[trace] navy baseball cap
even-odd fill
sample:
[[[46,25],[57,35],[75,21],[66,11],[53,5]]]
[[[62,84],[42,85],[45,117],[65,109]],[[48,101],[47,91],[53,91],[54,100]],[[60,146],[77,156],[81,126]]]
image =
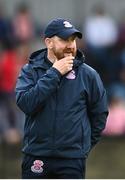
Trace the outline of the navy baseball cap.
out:
[[[73,26],[70,22],[66,20],[61,18],[56,18],[58,19],[55,19],[51,21],[50,21],[45,30],[44,33],[45,38],[48,38],[46,37],[50,38],[54,36],[57,36],[63,39],[67,39],[69,37],[74,34],[79,38],[81,39],[82,37],[82,33]]]

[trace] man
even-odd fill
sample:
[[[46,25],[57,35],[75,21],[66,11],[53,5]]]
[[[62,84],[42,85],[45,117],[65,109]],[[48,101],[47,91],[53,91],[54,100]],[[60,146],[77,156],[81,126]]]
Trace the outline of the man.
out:
[[[24,141],[23,149],[24,155],[22,166],[22,178],[42,178],[73,179],[73,178],[78,179],[85,178],[85,169],[86,159],[90,150],[99,140],[103,129],[104,129],[108,112],[107,108],[106,95],[103,85],[97,72],[84,63],[84,55],[76,48],[76,38],[82,38],[82,34],[69,22],[64,19],[58,18],[51,21],[47,26],[45,30],[45,40],[46,48],[33,53],[29,59],[29,63],[24,66],[20,75],[19,76],[16,87],[16,98],[17,104],[26,115]]]

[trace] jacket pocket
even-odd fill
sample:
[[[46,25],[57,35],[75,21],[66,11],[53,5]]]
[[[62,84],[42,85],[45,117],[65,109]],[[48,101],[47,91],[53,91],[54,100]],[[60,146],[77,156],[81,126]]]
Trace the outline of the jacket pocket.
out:
[[[82,149],[84,149],[84,127],[82,121],[81,123],[81,127],[82,131],[81,129],[82,134],[81,143]]]
[[[68,126],[70,127],[66,129],[66,130],[58,132],[58,134],[56,136],[56,141],[58,144],[58,145],[62,147],[82,150],[84,146],[83,144],[84,140],[84,131],[82,127],[81,118],[76,121],[75,122],[71,121],[71,126]]]

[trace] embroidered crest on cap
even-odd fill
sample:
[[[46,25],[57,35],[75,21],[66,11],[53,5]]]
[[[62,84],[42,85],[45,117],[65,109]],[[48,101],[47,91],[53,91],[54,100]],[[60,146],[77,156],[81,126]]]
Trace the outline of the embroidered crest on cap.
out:
[[[42,173],[43,171],[43,165],[44,165],[43,161],[39,160],[35,160],[33,163],[33,165],[31,167],[31,171],[35,173]]]
[[[68,79],[75,79],[76,78],[75,71],[73,70],[69,72],[66,77]]]
[[[64,21],[63,23],[65,27],[70,28],[72,27],[72,23],[71,25],[68,21]]]

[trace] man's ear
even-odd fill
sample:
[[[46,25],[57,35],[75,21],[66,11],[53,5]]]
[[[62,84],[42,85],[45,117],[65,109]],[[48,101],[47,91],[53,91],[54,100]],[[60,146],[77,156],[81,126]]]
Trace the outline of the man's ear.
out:
[[[45,38],[45,44],[48,49],[52,49],[53,47],[53,43],[51,38]]]

